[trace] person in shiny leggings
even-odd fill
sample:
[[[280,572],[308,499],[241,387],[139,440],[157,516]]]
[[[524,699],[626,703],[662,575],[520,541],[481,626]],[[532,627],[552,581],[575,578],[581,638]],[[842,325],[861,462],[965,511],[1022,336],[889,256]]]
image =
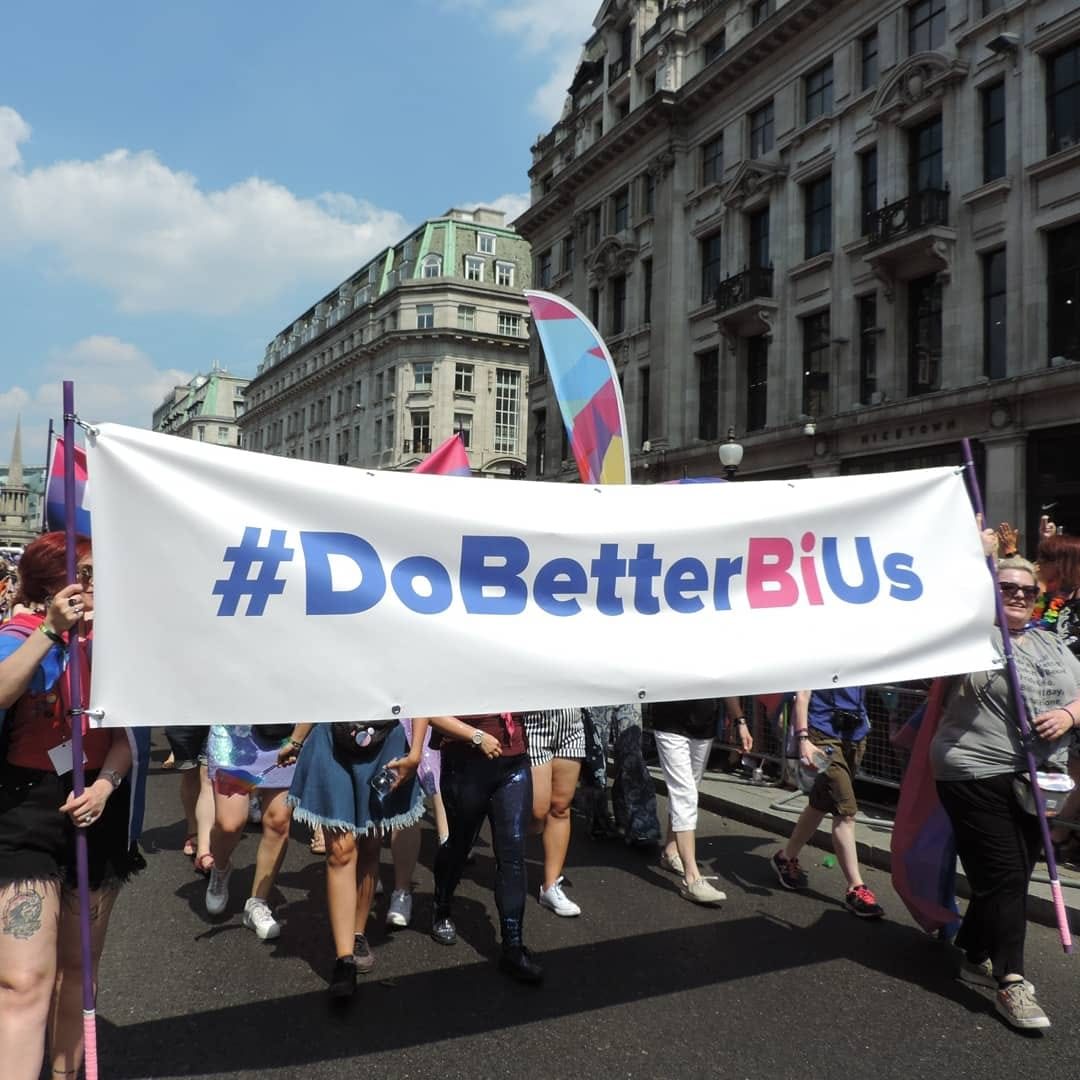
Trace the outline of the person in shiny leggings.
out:
[[[452,899],[483,818],[490,820],[496,865],[495,896],[501,931],[500,970],[521,982],[536,984],[543,980],[543,970],[523,945],[522,930],[527,891],[525,845],[532,808],[532,779],[523,726],[511,713],[461,717],[430,717],[431,726],[441,733],[442,766],[441,787],[450,834],[437,851],[434,866],[435,889],[432,937],[441,944],[452,945],[458,940],[451,914]]]

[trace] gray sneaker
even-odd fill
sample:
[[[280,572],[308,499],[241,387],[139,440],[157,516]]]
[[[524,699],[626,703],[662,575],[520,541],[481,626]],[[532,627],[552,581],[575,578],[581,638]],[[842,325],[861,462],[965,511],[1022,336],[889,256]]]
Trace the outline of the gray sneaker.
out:
[[[354,946],[353,955],[357,974],[367,974],[374,968],[376,961],[364,934],[356,933],[354,937]]]
[[[726,900],[726,894],[713,886],[704,878],[700,878],[691,883],[681,882],[679,888],[679,892],[682,897],[695,903],[706,905],[720,903]]]
[[[1012,1026],[1023,1030],[1044,1029],[1050,1028],[1050,1021],[1036,999],[1033,985],[1025,980],[1008,984],[999,990],[995,998],[996,1011]]]
[[[229,880],[232,870],[231,866],[225,869],[221,869],[215,865],[210,871],[209,880],[205,895],[205,905],[207,913],[213,915],[218,915],[224,912],[228,902],[229,890]]]
[[[961,958],[957,977],[959,981],[972,985],[987,987],[997,989],[998,985],[997,981],[993,974],[992,963],[988,958],[980,963],[974,963],[965,956]]]

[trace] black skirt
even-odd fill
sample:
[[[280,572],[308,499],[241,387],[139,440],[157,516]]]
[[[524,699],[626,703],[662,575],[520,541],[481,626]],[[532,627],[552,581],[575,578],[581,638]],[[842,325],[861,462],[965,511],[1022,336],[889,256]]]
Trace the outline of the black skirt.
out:
[[[67,799],[72,789],[72,774],[61,777],[50,771],[33,770],[3,763],[0,767],[0,887],[14,882],[55,880],[71,888],[76,888],[75,828],[69,817],[58,809]],[[89,883],[92,890],[117,886],[146,866],[136,844],[129,843],[130,780],[126,778],[107,801],[100,818],[87,828]],[[97,778],[97,771],[86,771],[87,786]]]

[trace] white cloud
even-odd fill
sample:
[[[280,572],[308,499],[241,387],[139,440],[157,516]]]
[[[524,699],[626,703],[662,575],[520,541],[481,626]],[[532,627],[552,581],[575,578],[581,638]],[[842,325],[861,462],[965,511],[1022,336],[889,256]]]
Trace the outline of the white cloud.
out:
[[[549,128],[561,115],[567,91],[579,61],[584,43],[593,33],[592,21],[600,6],[599,0],[461,0],[444,0],[444,6],[451,10],[481,17],[499,33],[514,40],[523,53],[547,57],[550,74],[532,96],[529,110]]]
[[[151,151],[115,150],[93,161],[64,161],[26,171],[18,146],[30,137],[30,127],[14,109],[0,105],[0,254],[40,248],[55,260],[62,272],[111,291],[124,311],[184,311],[223,315],[265,303],[297,283],[327,284],[344,277],[374,253],[399,239],[409,226],[401,215],[343,193],[328,193],[313,199],[300,198],[278,183],[252,176],[220,190],[204,190],[192,174],[171,169]]]
[[[22,419],[23,462],[40,465],[45,451],[45,439],[50,417],[59,425],[62,412],[61,383],[66,379],[74,380],[78,415],[89,421],[111,421],[149,428],[154,409],[174,386],[186,383],[192,376],[188,372],[158,369],[148,355],[134,345],[111,336],[96,335],[50,353],[40,374],[40,383],[27,387],[15,386],[0,391],[0,460],[6,460],[10,450],[17,416]]]

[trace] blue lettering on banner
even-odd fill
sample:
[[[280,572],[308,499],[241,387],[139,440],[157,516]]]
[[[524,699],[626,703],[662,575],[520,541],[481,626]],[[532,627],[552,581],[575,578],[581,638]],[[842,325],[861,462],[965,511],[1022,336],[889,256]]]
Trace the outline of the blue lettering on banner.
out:
[[[387,588],[406,609],[420,615],[440,615],[459,601],[467,615],[519,615],[532,603],[548,615],[571,618],[589,607],[604,616],[620,617],[630,605],[637,614],[718,612],[733,611],[733,582],[741,587],[734,595],[749,610],[835,604],[864,605],[883,598],[901,602],[917,601],[925,592],[912,553],[891,552],[878,559],[870,536],[856,536],[843,543],[848,577],[841,566],[841,538],[829,536],[802,533],[796,574],[796,544],[785,536],[749,537],[745,555],[717,555],[710,565],[699,558],[683,556],[668,560],[657,555],[655,543],[638,542],[630,556],[615,543],[599,541],[588,563],[560,555],[532,568],[532,550],[522,538],[502,535],[463,535],[458,566],[452,569],[430,555],[413,554],[387,565],[369,540],[347,532],[300,531],[307,615],[355,615],[370,611],[386,598]],[[247,526],[238,545],[226,547],[223,559],[230,572],[215,582],[210,592],[219,597],[218,616],[236,616],[241,598],[247,598],[246,616],[263,616],[269,598],[283,594],[287,580],[278,576],[281,565],[294,559],[294,549],[286,545],[286,531]],[[359,583],[348,588],[335,588],[332,568],[334,559],[350,561],[359,573]]]

